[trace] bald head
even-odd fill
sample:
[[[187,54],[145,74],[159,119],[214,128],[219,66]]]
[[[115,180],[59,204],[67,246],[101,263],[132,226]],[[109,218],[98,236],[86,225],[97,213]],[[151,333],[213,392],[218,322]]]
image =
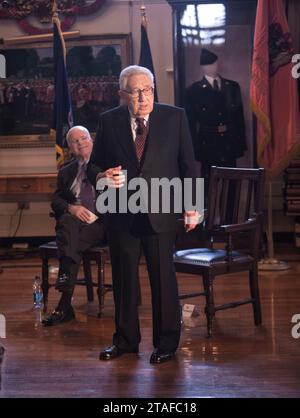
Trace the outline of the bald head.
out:
[[[93,141],[88,130],[82,126],[73,126],[68,132],[66,138],[70,151],[74,157],[83,162],[89,160],[90,156],[93,146]]]

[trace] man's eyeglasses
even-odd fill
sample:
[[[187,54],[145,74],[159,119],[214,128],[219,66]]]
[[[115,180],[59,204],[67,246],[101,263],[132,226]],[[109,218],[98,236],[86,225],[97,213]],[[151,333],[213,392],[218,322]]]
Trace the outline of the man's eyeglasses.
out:
[[[152,87],[147,87],[143,89],[134,89],[130,91],[124,90],[124,92],[125,92],[131,96],[131,97],[136,98],[140,97],[141,94],[144,94],[146,96],[151,96],[153,94],[154,88]]]
[[[87,136],[83,136],[78,138],[73,138],[70,140],[68,141],[72,144],[78,144],[82,141],[86,141],[91,139],[91,138]]]

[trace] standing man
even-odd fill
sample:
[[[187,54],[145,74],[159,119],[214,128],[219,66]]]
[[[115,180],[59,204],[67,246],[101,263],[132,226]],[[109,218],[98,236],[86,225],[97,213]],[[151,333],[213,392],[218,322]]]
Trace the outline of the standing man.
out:
[[[60,170],[58,174],[57,189],[53,197],[51,205],[57,221],[56,226],[56,239],[58,248],[59,266],[59,271],[56,283],[56,289],[63,293],[56,309],[52,312],[50,316],[43,321],[43,326],[52,326],[70,320],[74,318],[74,311],[71,305],[71,301],[74,289],[75,282],[80,265],[82,252],[93,246],[103,243],[104,239],[104,227],[100,220],[96,220],[95,211],[95,191],[86,174],[86,169],[91,153],[93,146],[93,141],[88,130],[84,127],[80,126],[74,126],[68,131],[67,138],[68,147],[75,160]]]
[[[186,100],[185,106],[190,126],[194,147],[196,160],[201,162],[201,175],[205,180],[205,190],[207,195],[210,170],[211,166],[215,166],[236,167],[236,160],[244,155],[247,148],[246,143],[245,125],[240,85],[234,81],[222,78],[219,74],[219,63],[218,56],[210,51],[203,48],[201,52],[200,61],[204,75],[203,79],[196,82],[187,89]]]
[[[138,66],[130,66],[121,71],[119,83],[122,105],[101,115],[97,134],[88,170],[89,178],[95,183],[100,178],[105,177],[110,187],[120,188],[124,186],[125,177],[122,170],[126,170],[128,183],[133,178],[141,177],[149,186],[152,178],[195,178],[195,164],[192,143],[184,110],[179,108],[154,103],[154,82],[153,75],[148,69]],[[181,316],[177,285],[173,260],[173,253],[178,215],[170,213],[155,213],[135,214],[128,213],[107,214],[106,219],[111,257],[115,308],[115,319],[116,331],[113,337],[113,345],[100,352],[100,360],[110,360],[129,352],[139,352],[140,334],[138,314],[138,267],[141,247],[145,255],[151,286],[153,318],[153,344],[155,349],[150,358],[150,363],[162,363],[172,358],[178,346],[180,337]],[[186,228],[187,232],[197,225],[197,212],[192,212],[194,219]]]

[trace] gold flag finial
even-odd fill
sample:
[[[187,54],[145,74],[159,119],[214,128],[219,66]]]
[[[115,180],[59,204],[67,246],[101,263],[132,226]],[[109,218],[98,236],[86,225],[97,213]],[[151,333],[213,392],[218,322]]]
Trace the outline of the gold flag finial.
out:
[[[143,2],[140,8],[141,12],[141,23],[146,29],[147,25],[146,10],[146,8],[144,4]]]
[[[58,18],[58,8],[56,0],[53,0],[52,11],[52,18]]]

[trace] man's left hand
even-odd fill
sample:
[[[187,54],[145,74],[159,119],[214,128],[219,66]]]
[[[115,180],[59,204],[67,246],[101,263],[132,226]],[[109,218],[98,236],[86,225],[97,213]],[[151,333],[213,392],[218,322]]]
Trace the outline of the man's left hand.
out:
[[[185,231],[188,232],[189,232],[196,228],[197,225],[199,224],[200,216],[198,211],[188,211],[184,213],[184,217]]]

